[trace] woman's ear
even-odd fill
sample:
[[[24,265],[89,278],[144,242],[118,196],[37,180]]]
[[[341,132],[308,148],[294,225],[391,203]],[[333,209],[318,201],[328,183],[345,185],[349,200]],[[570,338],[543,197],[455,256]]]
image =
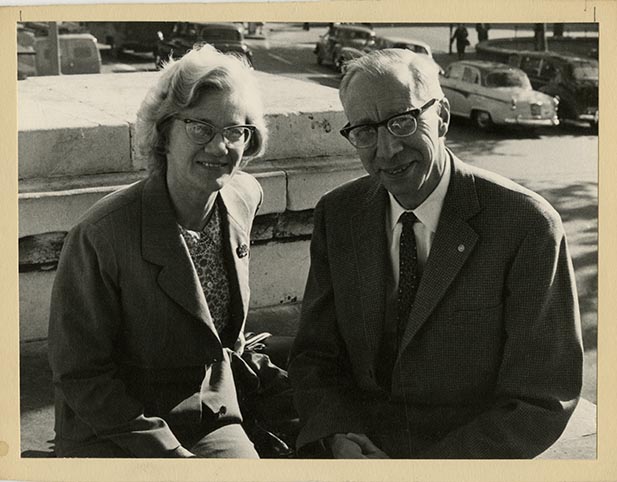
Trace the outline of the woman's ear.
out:
[[[439,122],[439,137],[445,137],[447,133],[449,127],[450,117],[450,107],[447,98],[443,97],[439,102],[438,108]]]

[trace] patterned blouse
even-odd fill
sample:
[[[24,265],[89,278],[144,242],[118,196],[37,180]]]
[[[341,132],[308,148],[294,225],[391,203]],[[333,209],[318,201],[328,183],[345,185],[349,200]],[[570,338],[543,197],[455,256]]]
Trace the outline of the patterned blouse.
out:
[[[216,201],[211,217],[201,232],[192,231],[178,225],[188,248],[194,266],[201,284],[214,325],[220,336],[230,320],[230,304],[231,300],[229,275],[225,263],[224,240],[222,222],[222,207]]]

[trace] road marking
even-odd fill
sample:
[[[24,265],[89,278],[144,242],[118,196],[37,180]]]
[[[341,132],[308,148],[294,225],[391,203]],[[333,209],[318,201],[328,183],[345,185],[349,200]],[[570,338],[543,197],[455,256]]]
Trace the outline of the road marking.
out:
[[[268,55],[273,58],[288,65],[293,65],[293,62],[290,61],[284,58],[274,54],[268,52]]]

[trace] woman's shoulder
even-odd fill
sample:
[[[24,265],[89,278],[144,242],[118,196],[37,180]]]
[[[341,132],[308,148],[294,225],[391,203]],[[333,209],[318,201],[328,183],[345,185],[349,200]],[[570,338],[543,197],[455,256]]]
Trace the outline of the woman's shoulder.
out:
[[[252,175],[242,171],[240,171],[235,174],[227,185],[223,189],[223,191],[229,191],[233,193],[244,201],[253,212],[261,204],[263,197],[263,190],[256,178]]]
[[[122,217],[126,217],[126,211],[135,210],[139,208],[143,186],[146,180],[142,180],[135,183],[121,187],[108,194],[99,200],[88,209],[82,216],[77,224],[99,224],[111,216],[115,216],[120,212]]]

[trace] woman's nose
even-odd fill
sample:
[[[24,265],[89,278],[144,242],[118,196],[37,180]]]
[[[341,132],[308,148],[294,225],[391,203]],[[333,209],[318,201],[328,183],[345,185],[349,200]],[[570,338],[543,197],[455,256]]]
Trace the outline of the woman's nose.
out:
[[[222,133],[217,133],[204,147],[204,151],[210,154],[219,156],[222,155],[227,154],[228,150],[227,145]]]

